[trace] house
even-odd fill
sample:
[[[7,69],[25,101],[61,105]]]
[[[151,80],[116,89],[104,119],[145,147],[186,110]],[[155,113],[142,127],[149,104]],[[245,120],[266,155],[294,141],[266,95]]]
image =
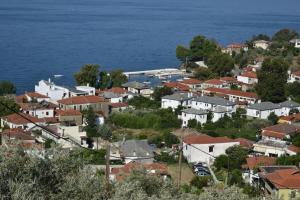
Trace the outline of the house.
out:
[[[202,83],[201,81],[197,79],[190,78],[188,79],[183,79],[183,80],[178,83],[180,83],[189,87],[190,91],[197,91],[201,89],[201,83]]]
[[[141,171],[145,170],[145,171],[148,175],[152,175],[161,177],[165,180],[169,177],[170,177],[167,166],[165,164],[161,163],[142,164],[138,162],[131,162],[126,164],[122,167],[115,167],[111,168],[110,176],[109,177],[111,181],[115,182],[117,181],[118,182],[122,181],[129,176],[136,170],[141,170]]]
[[[298,147],[294,145],[288,145],[286,149],[286,154],[289,155],[295,155],[300,153],[300,147]]]
[[[225,47],[227,48],[222,49],[222,52],[231,55],[233,54],[233,52],[237,54],[241,53],[243,51],[248,51],[248,47],[247,45],[234,43],[235,44],[230,44]]]
[[[225,76],[227,77],[220,77],[219,80],[220,80],[231,86],[232,85],[236,84],[237,83],[237,79],[233,77]]]
[[[290,83],[297,82],[295,81],[300,82],[300,70],[292,72],[289,71],[289,73],[288,71],[289,75],[288,82]]]
[[[95,95],[96,91],[97,90],[93,87],[91,87],[88,85],[86,86],[75,86],[76,89],[80,91],[84,91],[86,95]]]
[[[23,95],[17,96],[16,98],[16,102],[19,103],[25,103],[32,102],[37,103],[45,101],[49,101],[49,97],[48,97],[45,95],[35,92],[27,92]]]
[[[300,48],[300,39],[293,39],[289,41],[291,45],[292,44],[295,48]]]
[[[34,117],[41,118],[45,118],[54,117],[54,114],[55,110],[58,106],[55,104],[45,101],[39,101],[41,102],[33,103],[34,102],[26,103],[18,103],[18,104],[20,107],[22,112],[26,114],[30,115]]]
[[[198,123],[203,124],[207,122],[207,116],[208,112],[205,110],[200,110],[192,108],[190,108],[182,110],[182,112],[179,118],[182,120],[182,127],[187,127],[188,125],[189,120],[191,120],[195,119]]]
[[[114,112],[118,112],[123,111],[129,108],[130,107],[128,103],[122,102],[118,103],[110,103],[110,108],[112,113]]]
[[[285,143],[272,140],[261,140],[259,141],[253,145],[253,151],[257,153],[259,155],[263,155],[271,157],[279,157],[286,154],[287,144]]]
[[[191,135],[184,137],[183,142],[183,155],[189,163],[191,163],[204,162],[209,164],[213,163],[215,157],[226,153],[226,149],[233,146],[238,145],[239,145],[239,142],[235,141],[234,140],[227,137],[213,137],[203,134],[194,134],[196,135]]]
[[[201,84],[201,88],[203,89],[212,88],[228,88],[231,86],[225,81],[223,81],[219,79],[210,79],[206,81]]]
[[[276,164],[276,158],[272,157],[262,156],[256,156],[254,157],[250,157],[246,158],[246,164],[242,166],[243,169],[242,176],[245,182],[250,184],[251,185],[255,185],[259,183],[259,176],[257,172],[258,167],[263,166],[271,166]]]
[[[173,111],[179,107],[180,106],[184,107],[188,107],[191,103],[191,99],[193,98],[192,93],[175,93],[171,95],[163,96],[161,99],[161,108],[167,109],[168,108],[172,108]]]
[[[286,116],[281,116],[279,119],[278,123],[285,123],[292,124],[299,123],[300,121],[300,113],[296,113]]]
[[[267,119],[271,113],[275,113],[277,116],[281,116],[282,115],[281,106],[277,104],[275,104],[271,102],[263,102],[259,103],[256,103],[248,106],[246,109],[247,113],[245,114],[250,117],[263,119]]]
[[[300,111],[300,104],[290,100],[286,100],[288,101],[285,101],[281,103],[280,102],[281,110],[281,115],[286,116],[290,115],[290,111],[292,110],[296,110]]]
[[[279,199],[285,200],[296,199],[300,198],[300,173],[299,169],[295,166],[264,166],[266,167],[261,167],[259,168],[260,172],[259,171],[259,176],[261,180],[261,185],[266,193],[274,195]]]
[[[191,108],[199,110],[203,110],[210,111],[214,114],[213,115],[212,121],[215,122],[226,115],[230,117],[232,113],[235,112],[235,103],[229,101],[223,98],[218,97],[202,96],[198,96],[200,97],[196,97],[191,100]]]
[[[128,163],[133,161],[138,162],[145,164],[153,163],[154,159],[154,153],[155,149],[154,147],[149,145],[147,140],[126,140],[120,144],[120,153],[121,157],[125,160],[125,163]]]
[[[278,124],[271,126],[263,128],[261,134],[263,140],[270,140],[280,142],[285,142],[284,139],[289,139],[300,131],[300,127],[284,123],[285,124]]]
[[[237,76],[237,81],[245,84],[256,84],[258,83],[258,79],[256,73],[252,71],[246,71],[248,72],[243,72],[243,73]]]
[[[122,87],[126,89],[127,91],[132,93],[135,94],[141,95],[147,97],[151,97],[149,96],[153,93],[153,89],[146,84],[135,81],[130,81],[132,82],[128,82],[124,84],[122,84]]]
[[[163,83],[163,86],[170,88],[175,92],[177,91],[180,92],[186,92],[190,91],[190,87],[187,85],[177,82],[165,82],[167,83]]]
[[[1,127],[5,126],[6,125],[10,128],[17,128],[28,129],[35,126],[35,123],[39,124],[43,124],[43,119],[40,119],[36,117],[30,116],[32,115],[22,114],[24,113],[16,114],[15,113],[7,116],[1,117]]]
[[[65,98],[67,99],[58,100],[60,110],[77,110],[81,111],[85,109],[88,109],[88,107],[92,107],[94,111],[102,111],[104,115],[104,116],[108,116],[109,110],[109,102],[106,101],[103,97],[95,96],[74,96],[76,97]]]
[[[239,104],[244,103],[249,104],[253,104],[260,101],[255,93],[249,92],[245,92],[237,90],[226,89],[222,88],[208,88],[203,90],[202,89],[202,94],[205,95],[213,95],[227,98],[229,101],[238,103]]]
[[[83,124],[83,117],[81,112],[77,110],[72,109],[68,110],[61,110],[59,109],[55,111],[55,114],[58,118],[60,123],[61,122],[72,124],[78,125],[78,126]]]
[[[268,49],[269,45],[270,42],[265,40],[257,40],[253,42],[253,47],[256,48],[260,48],[265,50]]]
[[[251,150],[253,147],[254,142],[250,140],[243,138],[238,138],[234,139],[234,140],[240,143],[240,146],[246,149]]]
[[[7,129],[0,133],[1,140],[1,145],[9,145],[13,143],[16,144],[16,143],[29,144],[35,144],[35,140],[33,136],[31,136],[31,133],[26,131],[21,128],[10,128],[12,129]]]
[[[98,96],[102,97],[111,103],[118,103],[123,102],[123,96],[120,94],[112,92],[104,91],[102,92],[98,95]]]

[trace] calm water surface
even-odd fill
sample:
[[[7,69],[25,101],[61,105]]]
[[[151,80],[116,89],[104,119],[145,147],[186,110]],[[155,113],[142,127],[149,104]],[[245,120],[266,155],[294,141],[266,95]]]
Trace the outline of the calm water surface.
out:
[[[73,75],[84,63],[99,63],[103,69],[110,70],[116,68],[122,68],[127,71],[179,66],[175,54],[176,45],[181,44],[187,45],[191,38],[199,33],[211,38],[215,38],[223,45],[233,42],[242,42],[254,34],[263,33],[272,34],[277,30],[284,27],[293,28],[300,32],[300,0],[294,0],[163,0],[40,0],[0,0],[0,80],[7,79],[12,81],[18,86],[18,92],[33,90],[35,83],[42,78],[46,79],[55,74],[62,74],[66,76],[60,81],[66,84],[73,84]]]

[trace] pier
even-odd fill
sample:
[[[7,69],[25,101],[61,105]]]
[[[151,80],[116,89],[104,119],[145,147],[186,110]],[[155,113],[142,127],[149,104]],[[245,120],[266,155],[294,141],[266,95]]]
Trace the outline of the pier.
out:
[[[124,72],[124,73],[127,77],[135,75],[143,75],[150,76],[163,77],[179,75],[185,75],[186,72],[178,69],[176,68],[164,68],[162,69],[148,70],[140,71]]]

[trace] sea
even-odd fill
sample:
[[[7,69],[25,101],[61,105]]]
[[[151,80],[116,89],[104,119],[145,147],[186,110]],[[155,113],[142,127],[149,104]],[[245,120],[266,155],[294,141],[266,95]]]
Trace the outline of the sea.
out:
[[[34,90],[34,86],[39,80],[51,78],[58,74],[63,75],[57,82],[66,85],[74,85],[73,74],[81,68],[85,63],[92,63],[99,64],[101,70],[123,69],[125,71],[132,71],[176,67],[180,64],[175,55],[176,46],[180,44],[188,46],[191,39],[197,35],[204,35],[209,38],[213,38],[223,45],[243,42],[255,34],[263,33],[270,35],[282,28],[291,28],[300,32],[300,0],[294,0],[162,0],[0,0],[0,80],[11,80],[17,87],[18,93]]]

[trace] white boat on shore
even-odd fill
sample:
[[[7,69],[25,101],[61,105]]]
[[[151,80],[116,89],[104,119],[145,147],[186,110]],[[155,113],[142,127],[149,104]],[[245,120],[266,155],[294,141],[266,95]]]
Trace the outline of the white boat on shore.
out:
[[[64,76],[60,74],[59,74],[55,75],[54,74],[54,78],[59,78]]]

